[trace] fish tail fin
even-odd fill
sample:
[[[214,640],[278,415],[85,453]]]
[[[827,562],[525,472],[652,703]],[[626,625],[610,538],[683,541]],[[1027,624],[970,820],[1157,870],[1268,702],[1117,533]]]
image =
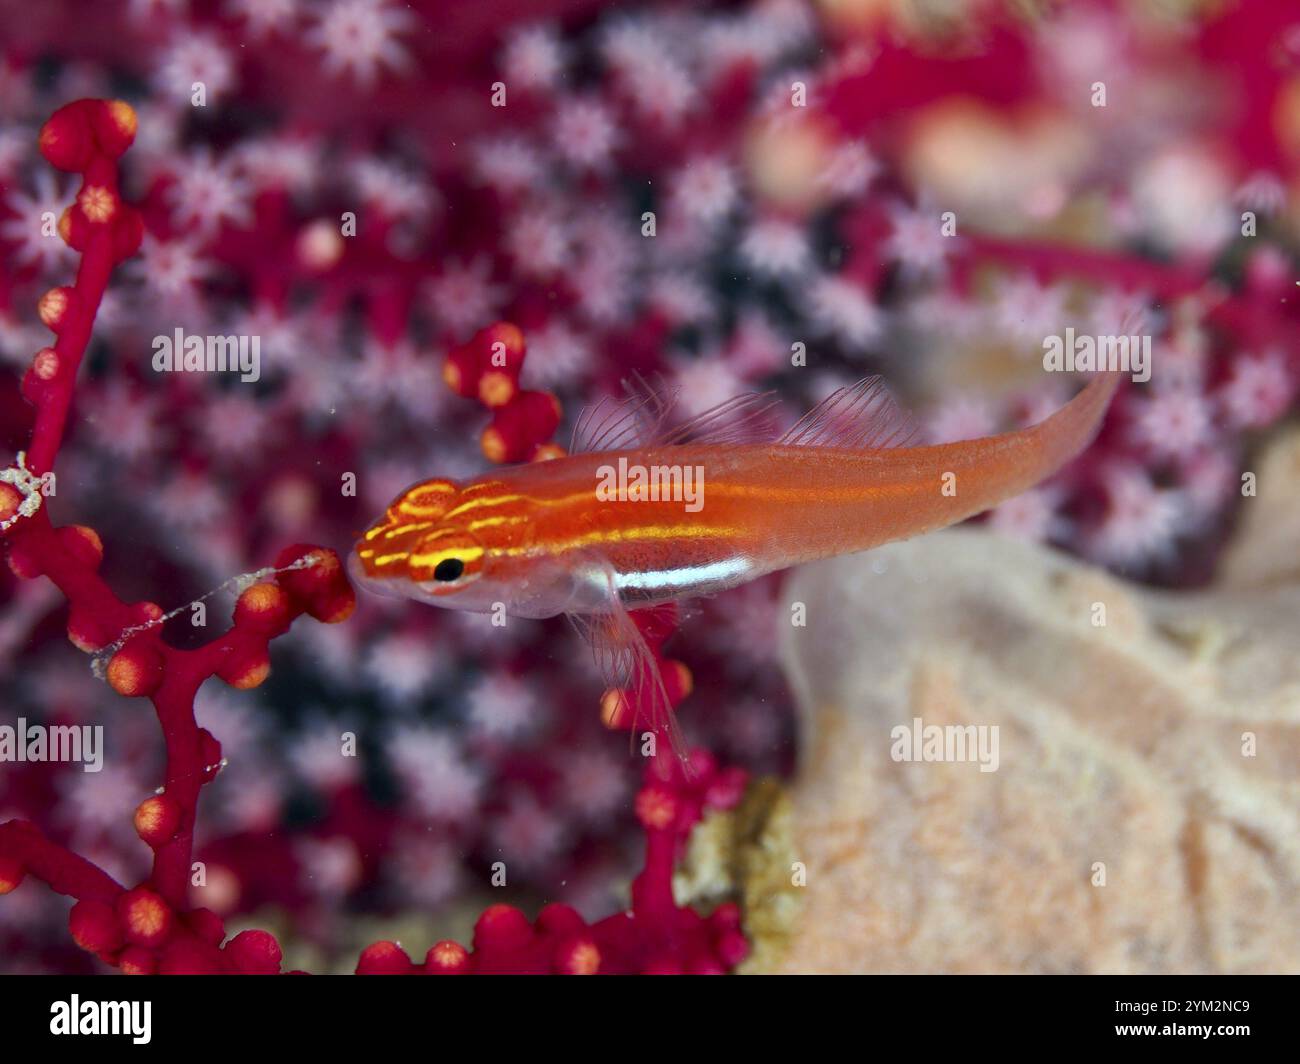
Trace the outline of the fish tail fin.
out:
[[[931,461],[941,470],[966,470],[976,473],[974,490],[958,489],[927,529],[942,527],[992,508],[1050,478],[1085,449],[1095,437],[1121,379],[1118,373],[1099,374],[1076,396],[1044,420],[1030,427],[981,439],[935,447]],[[962,477],[963,484],[970,484],[969,478]]]
[[[1034,478],[1035,482],[1053,474],[1084,450],[1096,437],[1110,403],[1122,379],[1119,372],[1104,372],[1097,374],[1091,382],[1065,405],[1042,421],[1028,429],[1027,433],[1041,449],[1038,460],[1039,470]]]

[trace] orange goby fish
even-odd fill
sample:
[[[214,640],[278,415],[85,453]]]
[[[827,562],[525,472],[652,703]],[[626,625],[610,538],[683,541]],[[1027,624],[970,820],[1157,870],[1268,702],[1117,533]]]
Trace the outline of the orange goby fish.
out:
[[[583,414],[568,457],[497,470],[466,482],[432,479],[406,489],[359,541],[350,558],[350,570],[361,586],[450,608],[539,619],[566,613],[596,651],[612,687],[652,672],[646,645],[627,611],[728,589],[771,572],[820,558],[856,552],[947,526],[989,509],[1050,476],[1086,446],[1095,434],[1120,377],[1104,373],[1044,422],[1007,434],[941,445],[910,446],[914,430],[875,377],[833,393],[783,435],[770,430],[773,395],[744,395],[683,423],[672,425],[672,403],[645,391],[608,411],[602,406]],[[656,724],[673,722],[661,690],[650,695]]]

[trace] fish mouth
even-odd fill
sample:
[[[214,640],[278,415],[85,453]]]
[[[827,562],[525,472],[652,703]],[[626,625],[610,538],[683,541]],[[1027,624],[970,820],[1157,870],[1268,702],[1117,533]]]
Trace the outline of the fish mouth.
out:
[[[400,598],[409,597],[400,590],[397,580],[375,576],[368,571],[358,552],[359,544],[349,552],[347,563],[348,576],[355,586],[363,588],[371,593],[390,598]]]

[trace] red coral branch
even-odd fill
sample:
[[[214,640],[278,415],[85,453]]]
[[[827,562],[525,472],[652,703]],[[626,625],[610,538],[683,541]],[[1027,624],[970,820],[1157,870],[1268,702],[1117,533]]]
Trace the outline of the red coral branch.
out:
[[[11,568],[22,578],[48,577],[70,601],[68,639],[87,653],[112,651],[105,678],[119,695],[150,698],[165,736],[166,765],[163,791],[136,809],[136,830],[154,852],[153,871],[146,882],[127,890],[89,862],[45,838],[33,825],[15,820],[0,826],[0,894],[14,888],[28,873],[78,900],[69,920],[74,940],[109,963],[131,972],[265,971],[271,952],[278,970],[279,945],[238,936],[221,948],[224,930],[215,915],[187,904],[199,791],[221,769],[220,743],[194,720],[194,696],[203,682],[214,674],[238,689],[258,686],[269,672],[268,644],[304,612],[328,624],[347,618],[356,602],[336,554],[324,548],[300,544],[281,552],[274,566],[255,577],[275,576],[276,583],[255,583],[240,594],[230,630],[197,650],[177,650],[161,641],[162,609],[153,603],[123,603],[96,573],[104,551],[95,531],[77,526],[54,528],[34,478],[52,471],[61,445],[77,375],[112,268],[138,250],[143,230],[138,212],[119,198],[117,161],[135,136],[136,118],[130,106],[118,101],[81,100],[57,111],[40,131],[40,150],[51,165],[83,176],[77,198],[60,220],[60,235],[82,256],[75,285],[46,292],[38,306],[43,322],[58,336],[55,345],[39,351],[23,381],[23,394],[37,408],[29,451],[0,486],[0,509]]]

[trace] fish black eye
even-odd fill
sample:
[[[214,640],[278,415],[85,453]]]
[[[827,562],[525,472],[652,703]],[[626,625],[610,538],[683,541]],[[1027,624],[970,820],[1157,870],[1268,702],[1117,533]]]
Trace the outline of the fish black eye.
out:
[[[463,560],[456,558],[446,558],[439,562],[434,571],[433,576],[436,581],[449,582],[458,579],[462,574],[465,568]]]

